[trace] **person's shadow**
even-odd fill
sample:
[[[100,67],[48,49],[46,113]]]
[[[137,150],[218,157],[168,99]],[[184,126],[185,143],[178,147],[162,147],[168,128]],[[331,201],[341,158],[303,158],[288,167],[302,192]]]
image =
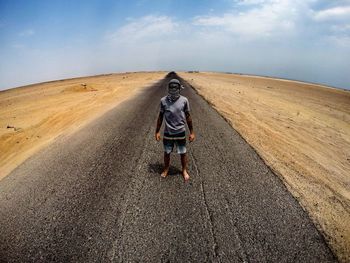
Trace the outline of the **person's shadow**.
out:
[[[160,176],[160,175],[162,172],[164,167],[162,163],[158,162],[156,163],[151,163],[150,162],[148,171],[152,173],[155,173]],[[183,174],[182,173],[182,171],[178,168],[174,166],[170,165],[168,175],[174,176]]]

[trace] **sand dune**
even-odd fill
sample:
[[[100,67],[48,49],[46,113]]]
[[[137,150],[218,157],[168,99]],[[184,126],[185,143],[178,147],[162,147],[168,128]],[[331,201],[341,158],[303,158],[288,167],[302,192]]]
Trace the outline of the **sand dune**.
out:
[[[165,76],[165,72],[139,73],[134,73],[114,74],[49,82],[12,89],[0,92],[0,179],[7,175],[18,165],[58,136],[69,133],[74,131],[93,119],[99,116],[119,103],[135,94],[151,84]]]
[[[350,262],[350,114],[350,92],[306,83],[260,77],[206,72],[208,73],[180,73],[179,75],[192,84],[194,88],[226,118],[229,122],[256,150],[264,160],[280,177],[292,193],[309,213],[318,227],[324,232],[333,249],[342,261]]]

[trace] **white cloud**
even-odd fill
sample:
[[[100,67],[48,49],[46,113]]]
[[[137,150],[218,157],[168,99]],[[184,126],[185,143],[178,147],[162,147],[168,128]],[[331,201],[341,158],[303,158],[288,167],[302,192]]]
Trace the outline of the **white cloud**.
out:
[[[319,11],[314,13],[314,19],[320,21],[333,20],[346,19],[350,19],[350,6],[339,6],[335,7]]]
[[[272,1],[264,0],[241,0],[236,2],[240,5],[256,5],[263,4],[267,2],[271,2]]]
[[[299,41],[304,38],[320,41],[324,40],[328,42],[330,38],[337,39],[347,39],[349,35],[348,25],[350,24],[350,1],[336,1],[328,2],[328,7],[331,3],[332,6],[324,9],[319,10],[313,9],[322,6],[321,0],[245,0],[241,1],[234,1],[231,9],[221,15],[204,15],[195,17],[192,24],[199,27],[208,34],[216,34],[216,32],[223,32],[235,36],[235,41],[242,40],[254,41],[258,40],[262,41],[279,40],[288,38]],[[344,43],[344,41],[335,41],[339,43]]]
[[[342,24],[340,25],[333,25],[331,26],[331,30],[336,33],[346,33],[348,30],[350,33],[350,24]]]
[[[350,36],[344,35],[332,35],[328,37],[328,39],[331,43],[335,44],[339,47],[341,47],[348,48],[350,45]]]
[[[121,43],[125,43],[136,42],[140,40],[147,41],[151,41],[156,39],[162,37],[169,35],[175,32],[178,24],[169,17],[165,16],[158,16],[148,15],[150,16],[145,16],[138,19],[135,19],[120,28],[115,32],[108,34],[107,38],[115,42]]]
[[[239,11],[233,8],[231,11],[227,12],[221,16],[199,16],[195,18],[193,24],[198,26],[213,27],[219,27],[227,32],[233,33],[242,37],[255,38],[276,36],[288,34],[291,34],[295,31],[299,16],[304,10],[306,1],[295,1],[287,0],[283,1],[271,0],[248,0],[239,2],[238,5],[247,5],[251,7],[244,11]]]

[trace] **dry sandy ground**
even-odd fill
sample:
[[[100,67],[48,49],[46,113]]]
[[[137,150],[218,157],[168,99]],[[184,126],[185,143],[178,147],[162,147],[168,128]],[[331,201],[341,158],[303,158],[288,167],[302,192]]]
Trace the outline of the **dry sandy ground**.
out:
[[[112,108],[122,101],[130,97],[165,76],[166,72],[140,72],[138,73],[132,73],[114,74],[57,81],[32,85],[0,92],[0,179],[7,175],[18,165],[26,159],[58,136],[72,132]]]
[[[188,81],[208,102],[212,104],[245,139],[248,143],[252,145],[264,160],[281,178],[292,193],[309,213],[316,224],[324,233],[333,250],[342,262],[350,262],[350,96],[350,92],[321,86],[291,81],[231,74],[203,72],[204,73],[180,73],[179,75]]]

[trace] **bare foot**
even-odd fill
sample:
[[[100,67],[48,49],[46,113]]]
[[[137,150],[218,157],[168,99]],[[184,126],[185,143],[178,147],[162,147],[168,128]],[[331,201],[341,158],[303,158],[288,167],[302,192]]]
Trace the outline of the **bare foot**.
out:
[[[185,182],[189,181],[190,177],[187,171],[188,170],[185,170],[182,172],[184,179]]]
[[[161,177],[164,178],[168,175],[168,170],[165,169],[161,174]]]

